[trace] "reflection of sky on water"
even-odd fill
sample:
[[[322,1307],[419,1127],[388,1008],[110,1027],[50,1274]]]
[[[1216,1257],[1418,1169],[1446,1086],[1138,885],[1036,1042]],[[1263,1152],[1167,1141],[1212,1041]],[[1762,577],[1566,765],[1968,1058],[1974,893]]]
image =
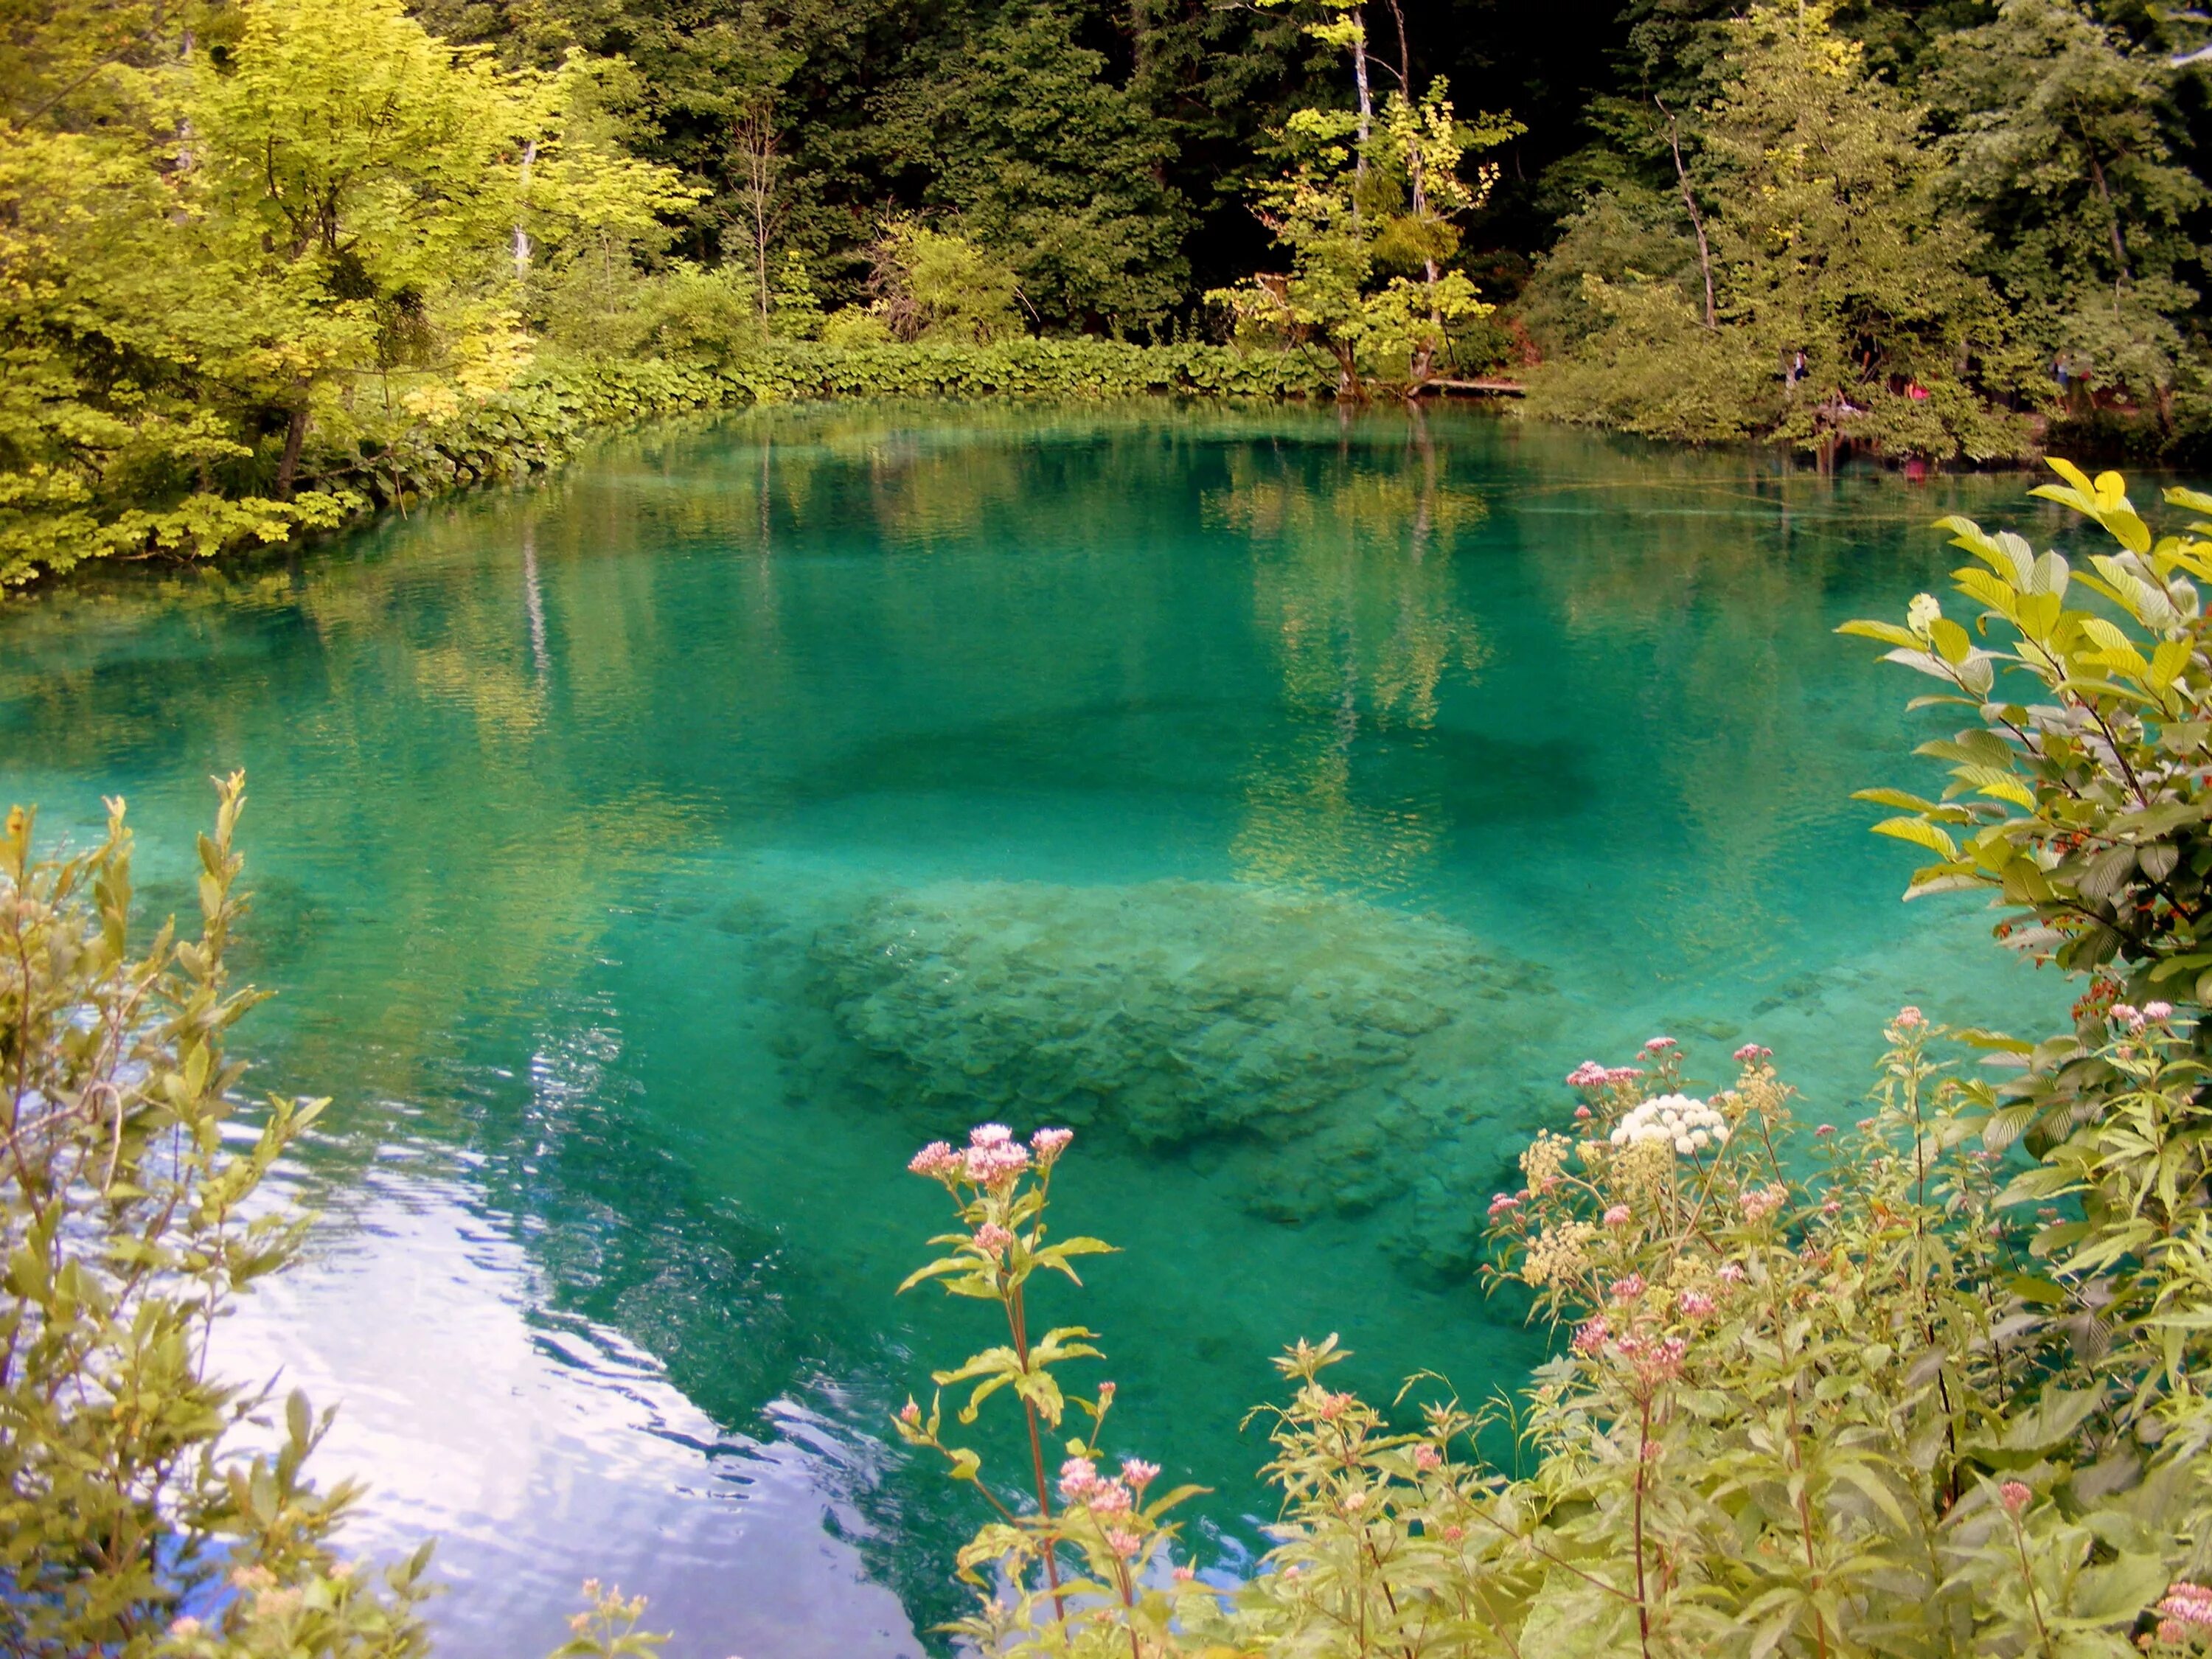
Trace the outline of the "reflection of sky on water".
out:
[[[414,1169],[404,1148],[387,1147],[385,1160],[319,1229],[307,1261],[259,1288],[222,1329],[215,1364],[223,1374],[304,1388],[319,1407],[341,1402],[335,1428],[316,1460],[323,1484],[357,1479],[372,1492],[346,1534],[349,1547],[380,1558],[400,1555],[427,1535],[439,1540],[433,1576],[452,1588],[428,1608],[435,1627],[468,1652],[538,1655],[565,1638],[580,1568],[651,1595],[647,1627],[675,1632],[669,1659],[817,1652],[852,1659],[901,1659],[922,1650],[894,1592],[870,1579],[852,1540],[868,1526],[841,1493],[873,1482],[872,1455],[802,1404],[780,1401],[767,1410],[776,1436],[763,1442],[725,1432],[668,1382],[659,1363],[602,1325],[547,1313],[539,1275],[505,1218],[486,1214],[466,1182]]]

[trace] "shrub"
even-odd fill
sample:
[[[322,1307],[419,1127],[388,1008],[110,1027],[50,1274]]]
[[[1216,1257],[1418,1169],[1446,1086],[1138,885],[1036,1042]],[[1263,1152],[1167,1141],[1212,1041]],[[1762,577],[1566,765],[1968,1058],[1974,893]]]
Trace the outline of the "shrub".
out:
[[[140,950],[130,934],[131,843],[119,803],[111,804],[106,838],[93,851],[64,861],[33,861],[32,815],[11,811],[0,840],[0,1079],[8,1092],[0,1187],[7,1291],[0,1319],[0,1641],[19,1655],[262,1653],[400,1656],[424,1650],[414,1609],[428,1548],[380,1575],[356,1572],[331,1547],[354,1489],[316,1491],[302,1466],[329,1424],[297,1392],[283,1403],[284,1444],[272,1455],[238,1453],[233,1431],[268,1399],[208,1377],[202,1360],[211,1327],[236,1293],[293,1259],[303,1223],[297,1212],[252,1201],[270,1167],[313,1121],[325,1103],[272,1099],[245,1137],[235,1092],[244,1067],[225,1056],[228,1030],[259,998],[229,981],[225,951],[241,913],[233,834],[244,795],[236,775],[221,783],[215,832],[200,842],[198,933],[185,939],[167,924]]]

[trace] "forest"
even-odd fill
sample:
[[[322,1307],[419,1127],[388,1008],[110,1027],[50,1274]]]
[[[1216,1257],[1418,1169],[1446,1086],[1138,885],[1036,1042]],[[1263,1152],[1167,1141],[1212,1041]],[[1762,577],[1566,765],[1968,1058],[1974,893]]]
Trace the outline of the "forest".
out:
[[[582,430],[648,414],[796,395],[1016,392],[1378,398],[1504,381],[1535,415],[1679,441],[1771,441],[1825,464],[1846,453],[1911,463],[2010,463],[2040,450],[2185,456],[2212,424],[2203,336],[2207,30],[2193,13],[2117,0],[1780,0],[1739,12],[1722,0],[1577,0],[1538,11],[1487,0],[52,0],[16,10],[0,45],[1,584],[19,584],[94,556],[190,556],[288,537],[560,458]]]

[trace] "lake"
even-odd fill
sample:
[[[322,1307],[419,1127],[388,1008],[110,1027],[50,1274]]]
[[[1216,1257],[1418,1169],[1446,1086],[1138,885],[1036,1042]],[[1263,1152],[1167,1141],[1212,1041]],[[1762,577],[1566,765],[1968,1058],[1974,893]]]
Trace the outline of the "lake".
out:
[[[1054,1188],[1060,1224],[1118,1243],[1040,1316],[1097,1328],[1120,1395],[1112,1445],[1208,1486],[1191,1538],[1209,1572],[1247,1571],[1268,1517],[1262,1428],[1239,1429],[1288,1340],[1340,1331],[1368,1392],[1428,1367],[1474,1400],[1522,1378],[1547,1343],[1477,1283],[1482,1211],[1532,1131],[1572,1109],[1563,1073],[1671,1034],[1710,1085],[1741,1042],[1770,1044],[1815,1115],[1856,1116],[1887,1015],[1908,1000],[1950,1022],[2039,1027],[2067,994],[2002,955],[1966,902],[1899,902],[1912,851],[1872,836],[1855,787],[1928,785],[1914,678],[1832,630],[1851,615],[1893,616],[1962,559],[1929,525],[1946,511],[2059,534],[2020,477],[1816,477],[1771,455],[1662,451],[1480,413],[1240,411],[1158,405],[775,409],[613,440],[549,481],[432,507],[295,556],[215,570],[96,575],[0,611],[0,793],[40,805],[45,837],[93,836],[103,793],[129,798],[149,906],[184,909],[211,772],[248,769],[246,971],[282,994],[242,1028],[259,1089],[335,1098],[286,1185],[321,1212],[308,1262],[251,1298],[222,1344],[224,1364],[344,1405],[323,1469],[372,1482],[351,1535],[367,1550],[441,1537],[441,1651],[465,1659],[544,1652],[590,1574],[646,1594],[683,1659],[891,1659],[954,1611],[950,1552],[978,1518],[972,1498],[896,1449],[887,1414],[992,1335],[975,1305],[894,1290],[945,1219],[941,1190],[904,1172],[915,1147],[985,1120],[1078,1131]],[[1012,1476],[1013,1438],[978,1441]]]

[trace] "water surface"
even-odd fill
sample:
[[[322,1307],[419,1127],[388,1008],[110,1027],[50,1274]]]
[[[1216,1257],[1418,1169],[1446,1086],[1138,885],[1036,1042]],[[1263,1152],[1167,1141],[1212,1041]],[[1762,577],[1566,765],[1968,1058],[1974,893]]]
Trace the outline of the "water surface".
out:
[[[989,1334],[975,1308],[891,1292],[939,1221],[937,1189],[902,1173],[913,1146],[984,1118],[1075,1125],[1065,1220],[1126,1246],[1048,1311],[1103,1332],[1127,1449],[1217,1489],[1198,1512],[1202,1556],[1237,1571],[1267,1509],[1242,1412],[1270,1393],[1269,1353],[1293,1337],[1340,1331],[1370,1389],[1427,1365],[1472,1395],[1513,1383],[1542,1348],[1474,1283],[1480,1212],[1576,1061],[1674,1034],[1710,1082],[1741,1041],[1769,1043],[1827,1114],[1850,1111],[1888,1012],[1910,1000],[1955,1020],[2033,1025],[2062,994],[1997,955],[1971,907],[1898,904],[1911,853],[1868,836],[1853,787],[1919,781],[1905,677],[1831,632],[1847,616],[1893,613],[1957,561],[1927,524],[1953,509],[2046,530],[2017,480],[1817,479],[1765,457],[1671,453],[1482,416],[1231,412],[1135,410],[780,410],[619,441],[538,488],[462,500],[271,565],[72,586],[0,617],[0,783],[53,834],[93,834],[104,793],[129,797],[152,902],[181,907],[210,772],[248,769],[252,974],[282,991],[246,1036],[265,1087],[335,1097],[329,1131],[289,1177],[325,1214],[309,1265],[254,1300],[228,1342],[230,1363],[347,1401],[326,1464],[374,1482],[357,1534],[373,1548],[441,1534],[443,1651],[465,1658],[543,1651],[587,1572],[649,1594],[680,1655],[809,1659],[909,1653],[957,1605],[944,1586],[964,1496],[885,1445],[884,1414]]]

